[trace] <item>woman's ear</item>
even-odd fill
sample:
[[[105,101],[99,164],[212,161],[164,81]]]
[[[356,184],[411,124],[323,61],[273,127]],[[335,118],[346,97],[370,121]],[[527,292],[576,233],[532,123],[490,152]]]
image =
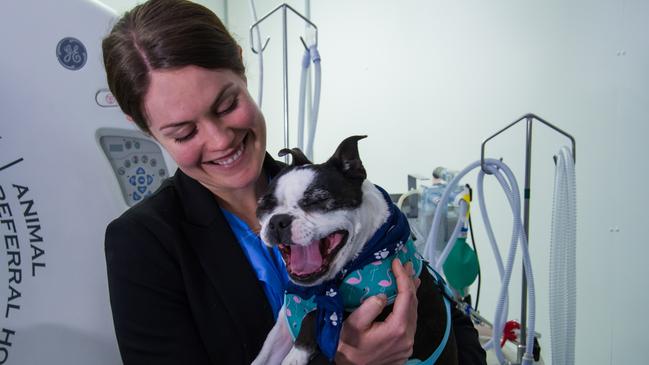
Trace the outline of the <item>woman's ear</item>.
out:
[[[126,119],[130,122],[134,123],[134,122],[133,118],[129,115],[125,114]]]

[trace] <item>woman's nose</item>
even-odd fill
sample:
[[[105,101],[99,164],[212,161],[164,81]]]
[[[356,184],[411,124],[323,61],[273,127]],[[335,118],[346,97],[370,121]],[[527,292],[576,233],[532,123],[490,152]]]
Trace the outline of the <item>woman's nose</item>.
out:
[[[235,135],[234,130],[224,125],[218,121],[210,120],[209,121],[205,121],[203,129],[205,132],[203,136],[204,140],[204,147],[209,151],[215,151],[224,150],[231,147]]]

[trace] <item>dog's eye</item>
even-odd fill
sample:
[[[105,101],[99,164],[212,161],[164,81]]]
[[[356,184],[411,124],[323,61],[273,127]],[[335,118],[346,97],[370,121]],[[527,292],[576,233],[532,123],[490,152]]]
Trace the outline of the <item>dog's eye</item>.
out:
[[[332,200],[324,198],[322,199],[301,199],[299,203],[298,204],[304,209],[310,208],[311,209],[324,208],[328,205],[327,204]]]
[[[269,194],[270,195],[265,195],[258,200],[258,204],[257,209],[258,213],[261,213],[265,211],[271,210],[277,205],[277,201],[275,197],[273,195]]]
[[[299,201],[299,205],[304,208],[309,207],[322,206],[326,204],[330,200],[327,198],[321,198],[317,199],[302,199]]]
[[[331,204],[332,199],[330,194],[325,190],[317,189],[306,192],[303,198],[299,201],[299,205],[304,208],[316,208],[320,207],[324,208]]]

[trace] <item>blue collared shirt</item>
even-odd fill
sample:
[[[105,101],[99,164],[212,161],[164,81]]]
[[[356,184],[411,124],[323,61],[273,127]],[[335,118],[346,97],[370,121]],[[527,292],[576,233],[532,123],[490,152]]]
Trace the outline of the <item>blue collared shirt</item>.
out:
[[[273,314],[276,320],[283,303],[284,293],[288,279],[288,275],[285,266],[278,249],[276,246],[271,249],[266,246],[258,235],[241,219],[233,213],[221,208],[224,215],[243,250],[246,257],[256,273],[258,280],[262,283],[263,289],[273,310]]]

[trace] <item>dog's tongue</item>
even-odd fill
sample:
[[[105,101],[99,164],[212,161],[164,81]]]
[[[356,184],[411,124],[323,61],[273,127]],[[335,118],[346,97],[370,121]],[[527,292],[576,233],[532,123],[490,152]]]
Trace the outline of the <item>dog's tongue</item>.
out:
[[[310,245],[306,246],[294,245],[291,246],[291,252],[290,256],[291,266],[291,270],[298,275],[305,275],[313,273],[321,267],[323,263],[323,259],[320,252],[319,241],[313,241]]]

